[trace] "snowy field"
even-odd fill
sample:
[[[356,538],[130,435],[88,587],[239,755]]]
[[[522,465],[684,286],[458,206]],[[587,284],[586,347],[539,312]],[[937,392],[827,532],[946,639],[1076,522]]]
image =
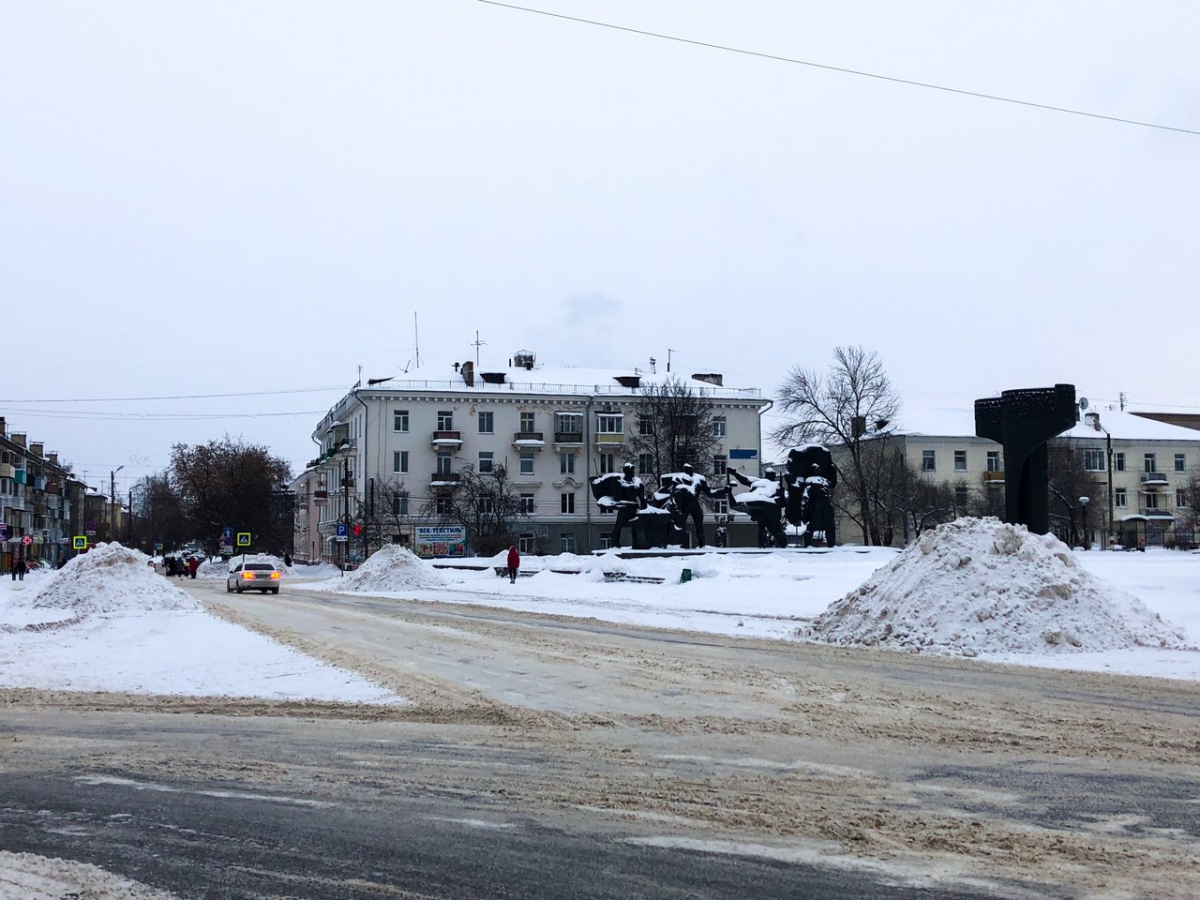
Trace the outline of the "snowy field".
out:
[[[987,555],[978,547],[966,554],[962,542],[993,538],[968,535],[934,553],[843,547],[825,551],[733,552],[622,559],[615,554],[526,558],[516,584],[493,573],[501,559],[465,561],[477,570],[437,567],[391,548],[345,576],[330,567],[293,567],[286,576],[283,592],[349,592],[378,597],[482,605],[537,613],[747,637],[874,645],[912,652],[945,653],[1023,665],[1200,680],[1200,652],[1180,647],[1200,647],[1200,554],[1165,551],[1140,553],[1076,552],[1035,542],[1036,560],[1027,548],[1000,561],[1017,569],[972,569]],[[204,612],[173,580],[156,574],[144,556],[118,547],[106,556],[98,548],[57,573],[33,573],[22,583],[0,578],[0,686],[380,703],[404,701],[387,690]],[[954,580],[930,565],[951,552]],[[872,631],[885,614],[896,627]],[[1033,637],[1023,645],[1010,639],[1023,633]],[[845,598],[839,613],[821,616]]]

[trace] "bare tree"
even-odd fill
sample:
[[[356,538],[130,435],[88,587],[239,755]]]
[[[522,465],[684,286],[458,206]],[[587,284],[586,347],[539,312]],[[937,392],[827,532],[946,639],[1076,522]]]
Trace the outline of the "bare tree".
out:
[[[1193,546],[1197,543],[1197,536],[1200,531],[1200,464],[1190,469],[1185,484],[1181,489],[1182,493],[1183,506],[1179,509],[1177,517],[1190,533],[1186,534],[1177,534],[1177,538],[1181,543]]]
[[[1097,521],[1107,521],[1107,490],[1102,480],[1099,480],[1086,469],[1085,449],[1068,440],[1053,440],[1048,443],[1049,459],[1048,467],[1051,529],[1060,539],[1073,546],[1085,543],[1090,539],[1084,532],[1085,510],[1091,510]],[[1088,503],[1081,502],[1084,497],[1088,498]]]
[[[879,442],[890,430],[899,410],[900,402],[877,354],[859,347],[839,347],[834,350],[832,366],[826,374],[794,366],[780,388],[779,408],[787,421],[772,433],[773,439],[785,446],[808,442],[824,443],[839,456],[842,449],[848,459],[839,464],[839,487],[853,498],[856,520],[862,527],[865,540],[870,544],[884,545],[884,523],[879,521],[879,478],[890,470],[886,450],[881,450]]]
[[[679,472],[685,463],[691,463],[700,473],[711,473],[714,455],[722,440],[714,425],[711,401],[696,394],[687,384],[675,377],[670,377],[661,382],[644,385],[633,412],[637,422],[626,442],[629,454],[640,462],[647,460],[650,465],[639,465],[639,474],[652,476],[659,482],[664,473]]]
[[[524,509],[519,493],[508,477],[506,467],[496,464],[490,472],[478,472],[473,464],[465,464],[453,485],[438,487],[422,508],[422,514],[440,523],[461,525],[465,528],[467,540],[475,552],[481,555],[490,555],[511,544],[517,523],[530,518],[530,512]]]
[[[366,556],[386,543],[391,543],[405,529],[401,526],[410,526],[421,520],[424,514],[424,504],[420,504],[412,497],[405,479],[381,478],[372,480],[352,522],[362,528],[359,537],[363,544]]]

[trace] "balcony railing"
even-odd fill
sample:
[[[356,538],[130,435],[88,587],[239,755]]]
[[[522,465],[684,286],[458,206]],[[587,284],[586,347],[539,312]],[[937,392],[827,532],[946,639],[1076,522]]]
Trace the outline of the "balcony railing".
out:
[[[462,444],[461,432],[456,430],[437,430],[433,433],[432,442],[435,445],[443,445]]]
[[[1166,485],[1168,481],[1166,473],[1160,472],[1143,472],[1140,477],[1141,484],[1150,485]]]
[[[597,433],[594,438],[596,445],[623,445],[626,436],[622,433]]]
[[[555,432],[554,439],[555,443],[560,444],[577,444],[582,445],[584,442],[584,436],[582,432],[572,432]]]
[[[990,470],[982,472],[981,479],[984,483],[991,482],[1005,482],[1005,475],[1004,471],[992,471]]]
[[[431,477],[431,485],[436,487],[440,486],[445,487],[454,485],[458,483],[460,479],[460,473],[456,472],[440,472],[434,473]]]

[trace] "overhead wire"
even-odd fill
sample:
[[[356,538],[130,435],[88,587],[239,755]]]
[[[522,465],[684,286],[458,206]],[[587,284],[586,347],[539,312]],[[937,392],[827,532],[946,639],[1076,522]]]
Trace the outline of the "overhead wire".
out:
[[[971,90],[859,70],[705,41],[590,19],[494,0],[476,0],[486,5],[532,14],[663,40],[849,75],[897,84],[1060,113],[1146,128],[1200,136],[1200,130],[1138,120]]]
[[[329,392],[346,390],[344,385],[334,386],[278,390],[223,393],[189,394],[134,397],[66,398],[21,399],[9,398],[0,398],[0,404],[53,403],[65,403],[78,402],[82,403],[103,402],[133,402],[202,399],[218,399],[229,398]]]

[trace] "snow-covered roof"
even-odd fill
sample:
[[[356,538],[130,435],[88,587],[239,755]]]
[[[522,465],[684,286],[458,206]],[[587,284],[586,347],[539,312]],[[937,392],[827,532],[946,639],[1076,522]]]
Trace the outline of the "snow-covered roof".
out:
[[[1108,410],[1097,413],[1102,430],[1096,431],[1085,413],[1074,427],[1064,432],[1059,436],[1079,439],[1104,439],[1106,432],[1118,440],[1147,441],[1179,441],[1200,444],[1200,431],[1155,421],[1127,412]],[[946,437],[975,437],[974,409],[950,408],[933,408],[913,413],[904,412],[898,430],[900,434]]]

